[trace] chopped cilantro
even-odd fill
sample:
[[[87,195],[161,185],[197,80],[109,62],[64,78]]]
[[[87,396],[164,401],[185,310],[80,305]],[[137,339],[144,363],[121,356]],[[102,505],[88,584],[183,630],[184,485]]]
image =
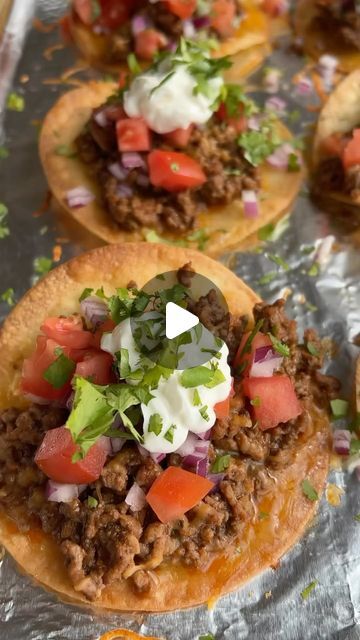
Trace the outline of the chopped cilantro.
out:
[[[215,640],[215,636],[213,634],[209,633],[204,635],[199,636],[198,640]]]
[[[73,158],[77,156],[77,153],[71,146],[67,145],[58,145],[55,149],[55,153],[56,155],[61,156],[68,158]]]
[[[2,301],[7,303],[9,307],[10,306],[13,306],[15,302],[14,297],[14,289],[12,288],[8,288],[8,289],[4,291],[1,295],[1,299]]]
[[[341,399],[334,399],[330,401],[331,410],[333,415],[336,419],[345,417],[346,416],[348,412],[348,408],[349,404],[348,401]]]
[[[269,260],[270,260],[282,268],[286,271],[288,271],[290,267],[289,266],[281,257],[275,254],[268,254],[267,256]]]
[[[320,355],[320,351],[317,348],[314,343],[309,341],[308,343],[307,341],[306,347],[309,353],[314,356],[318,356]]]
[[[158,85],[157,85],[151,90],[150,95],[154,95],[152,94],[159,89],[162,86],[174,75],[175,71],[170,71],[161,81]]]
[[[311,582],[300,594],[303,600],[306,600],[317,585],[319,581],[315,580]]]
[[[226,454],[224,455],[217,455],[216,459],[213,463],[211,467],[211,472],[214,473],[220,473],[224,471],[228,468],[230,464],[231,458],[230,454]]]
[[[226,107],[226,112],[229,117],[235,117],[244,113],[247,117],[259,111],[254,101],[245,94],[242,86],[237,84],[226,84],[224,88],[223,102]]]
[[[250,401],[250,404],[255,407],[260,407],[261,405],[261,398],[259,396],[255,396],[255,398]]]
[[[214,371],[208,367],[202,366],[198,366],[183,370],[180,379],[181,385],[186,388],[191,388],[209,384],[213,379],[214,375]]]
[[[287,166],[288,171],[292,172],[296,172],[300,170],[301,166],[300,159],[299,161],[299,156],[295,153],[290,153],[288,159],[288,168]]]
[[[122,348],[119,350],[121,351],[116,354],[117,358],[119,355],[118,361],[121,360],[118,363],[120,375],[121,380],[122,379],[126,379],[131,374],[131,370],[129,362],[129,353],[128,349],[124,348]]]
[[[7,108],[10,110],[14,111],[21,112],[24,110],[25,106],[25,102],[24,97],[20,95],[15,92],[11,92],[8,96],[7,101]]]
[[[247,353],[251,351],[251,347],[253,340],[255,336],[260,330],[263,324],[264,320],[265,319],[260,319],[256,324],[252,330],[246,341],[240,354],[239,355],[238,360],[241,360],[243,356]]]
[[[266,519],[268,518],[270,514],[268,512],[260,511],[259,511],[258,515],[258,519],[261,520]]]
[[[287,358],[290,354],[290,348],[270,333],[268,333],[268,335],[272,343],[274,349],[281,355]]]
[[[0,239],[7,237],[10,233],[6,220],[6,218],[8,214],[8,208],[2,203],[0,203]]]
[[[353,431],[358,431],[360,428],[360,413],[357,412],[354,418],[349,426],[349,429]]]
[[[149,422],[148,428],[148,432],[155,433],[156,436],[160,435],[162,429],[163,423],[162,417],[157,413],[152,415],[151,416]]]
[[[197,389],[195,389],[193,397],[193,406],[197,406],[201,405],[201,399],[199,393]]]
[[[308,275],[312,277],[316,277],[319,273],[320,269],[319,264],[316,262],[314,262],[309,269],[307,273],[308,273]]]
[[[4,159],[8,158],[9,154],[9,153],[8,149],[4,146],[0,146],[0,159]]]
[[[259,240],[264,241],[271,239],[272,234],[276,226],[272,223],[267,223],[269,224],[265,225],[258,230],[258,236]]]
[[[355,454],[360,452],[360,440],[358,439],[352,439],[350,442],[350,454]]]
[[[354,519],[355,521],[360,522],[360,513],[356,515],[355,514]]]
[[[66,356],[64,354],[61,349],[59,350],[56,349],[54,353],[58,356],[54,362],[45,370],[42,377],[55,389],[60,389],[67,382],[71,379],[76,367],[75,362]]]
[[[83,301],[86,298],[92,295],[93,292],[93,288],[85,288],[79,298],[79,302]]]
[[[197,243],[197,247],[200,251],[204,251],[208,242],[209,238],[208,231],[204,228],[202,228],[195,231],[187,236],[187,241],[191,242],[195,242]]]
[[[130,53],[127,58],[127,61],[128,67],[133,75],[137,75],[137,74],[141,73],[142,70],[140,65],[134,53]]]
[[[312,312],[316,312],[318,309],[319,308],[315,305],[307,301],[306,301],[305,305],[308,310]]]
[[[262,122],[260,131],[249,130],[244,132],[239,136],[238,141],[239,146],[244,150],[244,156],[253,166],[257,166],[265,161],[268,156],[272,154],[281,143],[274,131],[271,119],[270,118]]]
[[[315,251],[315,246],[313,245],[305,245],[305,246],[301,248],[301,253],[305,255],[309,255]]]
[[[305,496],[311,501],[316,501],[320,498],[319,497],[317,492],[308,479],[304,479],[301,484],[302,490]]]
[[[257,284],[261,286],[264,285],[268,284],[274,280],[277,276],[277,272],[273,271],[271,272],[270,272],[261,277],[257,282]]]
[[[174,424],[172,424],[169,428],[164,435],[164,438],[172,444],[173,444],[174,434],[174,430],[176,429],[176,425]]]
[[[98,503],[98,500],[92,496],[88,496],[87,501],[88,506],[93,509],[97,507]]]
[[[202,418],[207,422],[210,420],[209,416],[207,412],[208,410],[208,406],[206,405],[199,409],[199,412]]]
[[[48,273],[51,269],[53,265],[53,261],[49,258],[42,256],[35,258],[33,262],[34,270],[37,275],[42,276]]]

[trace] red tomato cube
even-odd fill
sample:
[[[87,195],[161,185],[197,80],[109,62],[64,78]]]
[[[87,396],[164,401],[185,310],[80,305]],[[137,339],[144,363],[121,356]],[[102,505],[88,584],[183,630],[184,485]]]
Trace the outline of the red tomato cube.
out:
[[[150,151],[151,143],[150,131],[145,121],[141,118],[127,118],[119,120],[116,124],[118,147],[121,152],[133,152]]]
[[[246,378],[243,384],[244,394],[253,402],[252,409],[253,414],[261,429],[265,430],[273,428],[280,424],[295,418],[302,413],[302,407],[297,397],[292,383],[290,379],[287,375],[276,375],[271,377],[266,377]]]

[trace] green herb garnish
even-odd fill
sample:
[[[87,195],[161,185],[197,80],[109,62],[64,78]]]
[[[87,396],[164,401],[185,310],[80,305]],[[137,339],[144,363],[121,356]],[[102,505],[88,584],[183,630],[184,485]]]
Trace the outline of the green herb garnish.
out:
[[[34,270],[37,275],[42,276],[48,273],[51,269],[53,265],[53,261],[49,258],[42,256],[35,258],[33,262]]]
[[[309,341],[308,343],[307,341],[306,347],[309,353],[315,357],[320,355],[320,351],[317,348],[314,343]]]
[[[93,291],[93,288],[85,288],[79,298],[79,302],[83,301],[83,300],[92,295]]]
[[[213,463],[211,467],[211,472],[214,473],[220,473],[224,471],[228,468],[230,464],[231,458],[230,454],[226,454],[224,455],[217,455],[216,459]]]
[[[273,271],[274,272],[270,272],[261,277],[257,282],[257,284],[261,286],[264,285],[268,284],[274,280],[277,276],[277,272]]]
[[[314,262],[309,269],[307,273],[308,273],[308,275],[312,277],[316,277],[319,274],[320,268],[319,264],[316,262]]]
[[[199,393],[197,389],[195,389],[193,396],[193,406],[197,406],[201,405],[201,399]]]
[[[360,522],[360,513],[356,515],[355,514],[354,519],[355,521]]]
[[[12,306],[15,304],[14,293],[14,289],[12,288],[8,288],[8,289],[4,291],[1,295],[1,299],[2,301],[7,303],[9,305],[7,306]]]
[[[140,65],[134,53],[130,53],[127,57],[127,63],[131,73],[134,75],[140,74],[142,70]]]
[[[173,444],[174,434],[174,430],[176,429],[176,425],[174,424],[172,424],[169,428],[164,435],[164,438],[172,444]]]
[[[54,353],[58,356],[54,362],[45,370],[42,377],[55,389],[59,389],[71,379],[76,367],[76,363],[65,355],[60,348],[55,350]]]
[[[97,507],[98,503],[98,500],[92,496],[88,496],[87,501],[88,506],[93,509]]]
[[[360,452],[360,440],[358,439],[352,439],[350,442],[350,454],[356,454]]]
[[[336,419],[345,417],[346,416],[348,412],[348,408],[349,404],[348,401],[341,399],[334,399],[330,401],[331,410],[333,415]]]
[[[10,231],[6,221],[6,218],[8,214],[8,208],[2,203],[0,203],[0,239],[2,239],[6,237],[10,234]]]
[[[270,260],[282,268],[286,271],[288,271],[290,268],[288,264],[279,256],[275,254],[268,254],[267,256],[269,260]]]
[[[207,412],[208,410],[208,406],[206,405],[199,409],[199,412],[202,418],[207,422],[210,420],[209,416]]]
[[[303,600],[306,600],[317,585],[319,581],[315,580],[311,582],[300,594]]]
[[[255,407],[260,407],[261,405],[261,398],[258,396],[254,396],[256,397],[251,400],[250,399],[250,404]]]
[[[266,334],[268,335],[272,343],[274,350],[284,357],[289,357],[290,353],[290,348],[270,333]]]
[[[163,424],[163,420],[160,414],[156,413],[156,414],[151,415],[149,422],[148,428],[148,432],[155,433],[156,436],[160,435],[162,428]]]
[[[203,366],[198,366],[183,370],[180,379],[181,385],[186,388],[190,388],[197,387],[203,385],[207,385],[213,381],[214,375],[214,371],[210,368]]]
[[[20,95],[15,92],[11,92],[8,96],[7,101],[7,108],[10,110],[14,111],[21,112],[24,110],[25,106],[25,102],[24,97]]]
[[[319,497],[317,492],[311,483],[308,479],[304,479],[301,484],[302,490],[304,494],[309,500],[314,501],[318,501]]]

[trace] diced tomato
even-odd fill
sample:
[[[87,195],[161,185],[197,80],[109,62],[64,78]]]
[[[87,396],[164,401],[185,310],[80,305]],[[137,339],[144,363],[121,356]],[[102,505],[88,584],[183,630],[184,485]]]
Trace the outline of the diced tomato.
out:
[[[99,385],[106,385],[113,381],[112,369],[113,359],[110,353],[92,350],[85,353],[82,360],[76,365],[75,375],[78,375],[88,379],[92,382]]]
[[[175,15],[184,20],[189,18],[194,12],[196,8],[197,4],[197,0],[166,0],[165,4],[168,10]]]
[[[82,320],[80,315],[73,315],[66,317],[53,317],[47,318],[41,326],[41,331],[49,338],[55,341],[62,346],[67,346],[76,349],[84,349],[90,347],[93,341],[93,336],[91,332],[84,330]]]
[[[170,192],[175,192],[199,186],[206,181],[206,177],[199,163],[187,155],[182,153],[162,150],[155,150],[150,153],[148,157],[149,175],[151,184],[157,187],[161,187]]]
[[[129,20],[130,16],[130,8],[131,2],[128,0],[100,0],[101,14],[97,22],[102,26],[110,30],[115,30]]]
[[[100,349],[101,341],[101,339],[104,333],[113,331],[116,325],[114,321],[112,319],[108,319],[102,324],[100,326],[96,331],[94,335],[93,340],[94,347]]]
[[[266,335],[260,332],[256,333],[251,343],[250,349],[242,355],[243,350],[248,339],[250,335],[250,332],[246,332],[243,336],[240,343],[237,353],[234,360],[233,365],[236,368],[244,364],[246,364],[241,373],[242,376],[244,377],[248,375],[252,364],[255,352],[258,349],[265,346],[271,346],[272,344],[270,338]]]
[[[164,137],[169,144],[176,147],[186,147],[189,141],[192,132],[195,125],[191,125],[185,129],[179,128],[164,135]]]
[[[352,166],[360,164],[360,129],[355,129],[353,132],[353,136],[351,140],[347,144],[343,152],[343,158],[342,156],[344,168],[346,169]]]
[[[262,5],[262,7],[263,11],[272,17],[276,17],[280,15],[285,12],[284,11],[286,6],[286,2],[283,1],[285,0],[263,0]]]
[[[124,88],[126,85],[129,75],[125,70],[120,70],[118,82],[118,85],[120,89],[124,89]]]
[[[145,122],[142,118],[126,118],[118,121],[116,125],[118,145],[118,147],[121,152],[146,151],[150,150],[151,142],[150,131]]]
[[[236,9],[234,0],[215,0],[212,5],[212,8],[210,16],[210,21],[211,25],[220,35],[225,37],[231,34],[234,30],[233,23],[236,13]]]
[[[135,53],[138,58],[151,61],[158,52],[166,46],[168,41],[164,34],[154,29],[146,29],[138,33],[135,37]]]
[[[23,392],[37,396],[50,401],[64,399],[71,391],[71,378],[62,388],[56,389],[48,382],[43,378],[43,374],[58,357],[55,352],[57,349],[61,348],[63,352],[67,357],[71,357],[69,347],[62,347],[56,342],[43,336],[38,336],[36,344],[36,349],[30,357],[24,360],[20,385]]]
[[[229,116],[227,110],[225,103],[221,103],[216,113],[217,117],[222,121],[225,121],[239,133],[244,132],[247,128],[248,122],[247,118],[243,114],[243,106],[239,103],[239,115],[233,116]]]
[[[292,383],[290,379],[287,375],[277,375],[269,377],[250,377],[245,379],[243,385],[245,395],[253,401],[252,412],[262,431],[276,427],[279,423],[283,423],[295,418],[302,413],[302,407],[297,397]]]
[[[223,419],[228,417],[230,412],[230,394],[229,397],[222,401],[218,403],[214,406],[214,409],[217,419]]]
[[[324,155],[331,157],[342,157],[344,149],[347,144],[347,141],[342,134],[338,133],[334,133],[329,136],[322,141],[321,145],[321,149]]]
[[[72,41],[72,37],[70,23],[70,19],[69,15],[65,15],[64,17],[60,19],[59,24],[59,28],[61,37],[65,42],[66,43],[71,43]]]
[[[75,11],[82,22],[87,25],[92,25],[95,21],[97,17],[96,13],[94,13],[92,0],[74,0],[73,6]]]
[[[88,484],[98,479],[106,460],[107,455],[105,449],[100,444],[96,443],[89,450],[84,459],[74,463],[72,461],[72,456],[79,449],[74,443],[70,431],[64,427],[52,429],[47,431],[43,440],[35,455],[35,462],[45,475],[55,481],[61,483]]]
[[[177,467],[169,466],[165,471],[158,476],[147,494],[146,499],[149,504],[161,522],[166,523],[178,518],[195,506],[207,495],[214,485],[211,481],[203,477]]]

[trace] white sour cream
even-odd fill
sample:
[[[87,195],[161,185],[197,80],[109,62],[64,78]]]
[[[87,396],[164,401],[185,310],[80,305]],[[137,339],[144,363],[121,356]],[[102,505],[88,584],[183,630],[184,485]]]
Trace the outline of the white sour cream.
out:
[[[158,88],[156,88],[168,75],[169,71],[152,71],[138,75],[131,84],[129,90],[124,93],[124,107],[126,114],[130,117],[142,117],[152,130],[160,134],[168,133],[178,128],[186,128],[191,124],[201,125],[206,123],[211,117],[213,113],[211,106],[220,94],[223,81],[220,76],[208,80],[209,96],[199,93],[194,95],[194,89],[198,83],[185,66],[178,66],[171,77]]]
[[[185,441],[189,431],[197,434],[205,432],[215,424],[216,418],[214,406],[228,397],[231,390],[231,371],[227,361],[229,352],[227,347],[224,343],[220,350],[220,358],[213,358],[203,366],[210,368],[212,363],[216,363],[226,380],[211,389],[202,385],[192,389],[183,387],[180,380],[182,371],[175,370],[167,380],[161,379],[157,388],[151,391],[153,397],[147,405],[141,403],[141,408],[144,419],[144,448],[153,453],[170,453],[177,450]],[[129,362],[131,369],[136,369],[140,356],[131,332],[130,320],[125,320],[115,328],[113,332],[104,335],[101,342],[101,348],[105,351],[114,354],[122,348],[128,349],[129,355]],[[162,419],[162,428],[158,435],[149,431],[150,417],[157,413]],[[172,425],[176,425],[172,431],[172,443],[164,436]],[[196,388],[201,404],[194,406],[194,394]]]

